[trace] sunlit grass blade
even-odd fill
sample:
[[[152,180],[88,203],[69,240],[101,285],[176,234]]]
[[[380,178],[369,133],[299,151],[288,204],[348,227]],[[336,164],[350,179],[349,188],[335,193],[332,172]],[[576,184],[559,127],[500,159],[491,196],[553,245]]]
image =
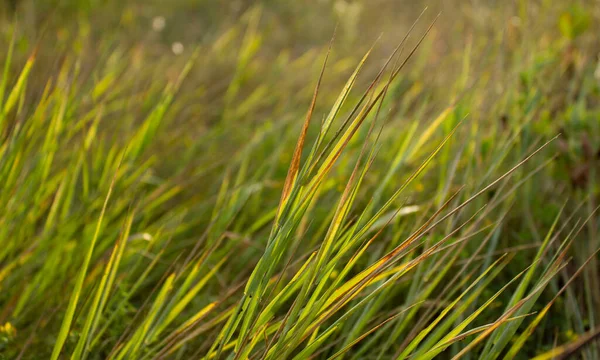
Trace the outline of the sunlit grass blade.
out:
[[[79,298],[81,295],[83,284],[89,265],[91,261],[92,255],[102,227],[102,223],[115,183],[119,167],[117,167],[117,172],[114,176],[103,204],[102,208],[93,237],[91,241],[76,281],[75,286],[71,295],[67,309],[55,344],[52,352],[51,359],[55,360],[59,358],[62,348],[70,330]]]

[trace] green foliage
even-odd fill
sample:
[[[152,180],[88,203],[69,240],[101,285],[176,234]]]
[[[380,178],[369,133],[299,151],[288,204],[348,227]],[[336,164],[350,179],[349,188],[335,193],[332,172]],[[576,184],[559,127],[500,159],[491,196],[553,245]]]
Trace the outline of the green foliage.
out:
[[[574,39],[579,36],[583,34],[590,26],[591,18],[586,8],[579,6],[572,6],[560,16],[559,22],[559,26],[562,34],[566,37],[570,39]]]
[[[206,24],[207,33],[194,41],[171,37],[184,22],[174,22],[171,14],[199,8],[216,15],[218,3],[195,4],[179,0],[166,7],[163,3],[60,2],[69,9],[48,20],[42,40],[31,41],[31,24],[5,19],[1,40],[6,42],[0,97],[0,357],[26,359],[339,359],[477,359],[547,358],[577,354],[587,359],[598,358],[598,350],[589,344],[598,336],[600,294],[598,253],[600,125],[594,15],[586,5],[572,6],[560,2],[462,6],[438,17],[410,8],[411,26],[399,26],[393,15],[396,2],[382,2],[381,9],[360,1],[321,2],[312,6],[269,2],[234,8],[235,16],[223,15],[223,27]],[[296,25],[332,30],[335,16],[341,23],[327,50]],[[98,32],[101,15],[119,10],[119,28]],[[393,30],[375,41],[363,23]],[[15,15],[35,17],[44,6],[30,6]],[[55,21],[64,14],[73,14],[74,22]]]

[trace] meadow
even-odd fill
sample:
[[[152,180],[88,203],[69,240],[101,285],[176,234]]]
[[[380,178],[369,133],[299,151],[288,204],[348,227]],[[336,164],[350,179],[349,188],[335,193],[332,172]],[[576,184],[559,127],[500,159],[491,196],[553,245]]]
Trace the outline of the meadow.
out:
[[[19,0],[0,3],[0,359],[295,359],[600,359],[600,5],[596,0],[433,1],[359,0],[233,1],[146,0]]]

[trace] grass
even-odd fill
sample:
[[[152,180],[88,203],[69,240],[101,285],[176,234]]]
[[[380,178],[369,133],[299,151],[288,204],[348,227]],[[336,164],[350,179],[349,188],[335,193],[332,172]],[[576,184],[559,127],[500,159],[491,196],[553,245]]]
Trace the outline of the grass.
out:
[[[593,3],[529,2],[460,5],[424,11],[420,4],[399,15],[394,2],[324,2],[310,6],[264,2],[240,5],[231,15],[219,15],[215,3],[195,5],[210,15],[202,39],[188,40],[182,27],[199,26],[195,17],[179,22],[168,19],[164,31],[142,31],[156,14],[182,14],[194,7],[186,2],[107,4],[68,2],[42,21],[43,8],[26,1],[14,16],[1,19],[0,40],[5,48],[0,92],[0,357],[11,359],[429,359],[598,358],[599,285],[598,222],[600,133],[598,13]],[[183,55],[172,54],[172,39],[186,43]]]

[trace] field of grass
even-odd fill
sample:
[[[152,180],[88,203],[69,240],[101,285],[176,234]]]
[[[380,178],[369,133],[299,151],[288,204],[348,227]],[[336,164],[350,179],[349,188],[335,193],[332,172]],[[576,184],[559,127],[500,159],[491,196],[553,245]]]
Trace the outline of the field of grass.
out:
[[[600,359],[600,3],[594,0],[568,1],[535,0],[493,1],[300,0],[294,1],[86,0],[0,1],[0,245],[0,359],[465,359]]]

